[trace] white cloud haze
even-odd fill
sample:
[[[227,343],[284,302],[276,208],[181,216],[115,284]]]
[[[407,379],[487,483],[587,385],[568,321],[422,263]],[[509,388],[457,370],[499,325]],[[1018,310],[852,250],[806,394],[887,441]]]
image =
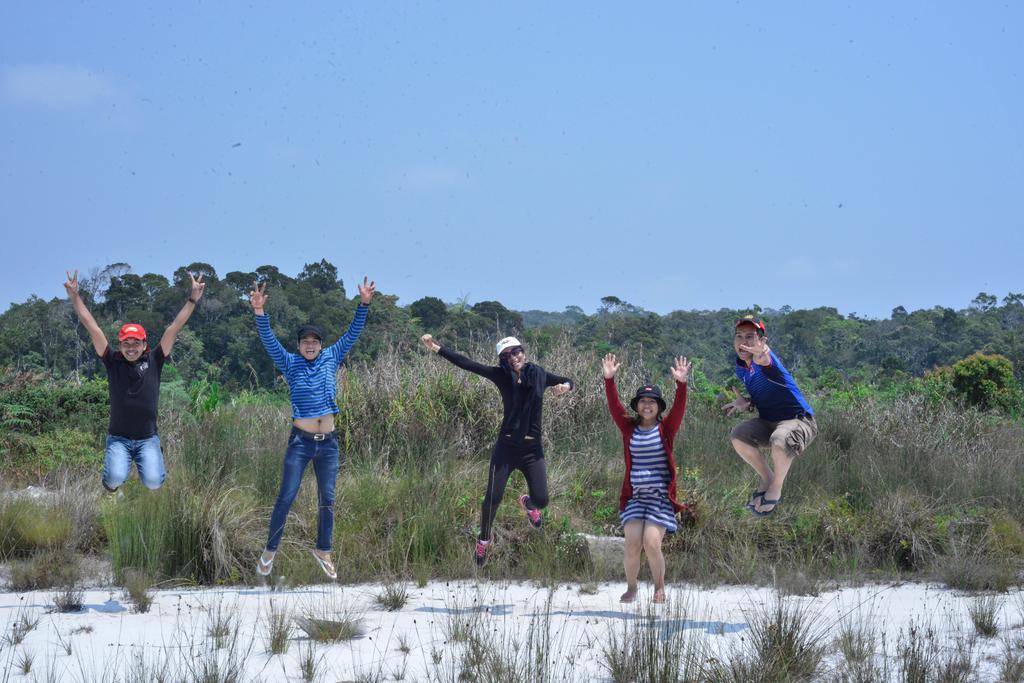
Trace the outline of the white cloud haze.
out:
[[[64,110],[81,109],[114,97],[117,90],[109,77],[82,66],[54,64],[5,66],[0,72],[0,94],[5,100],[24,106]]]

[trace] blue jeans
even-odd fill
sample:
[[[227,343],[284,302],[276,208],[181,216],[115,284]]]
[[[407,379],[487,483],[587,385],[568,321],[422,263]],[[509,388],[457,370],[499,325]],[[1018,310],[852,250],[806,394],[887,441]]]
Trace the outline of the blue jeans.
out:
[[[272,512],[266,550],[276,551],[280,543],[288,513],[297,495],[306,465],[312,462],[317,483],[318,503],[317,550],[330,551],[332,542],[334,517],[335,485],[340,465],[338,438],[335,433],[320,441],[310,438],[293,429],[290,435],[284,461],[281,487]]]
[[[149,489],[158,489],[165,479],[166,473],[160,439],[158,435],[138,440],[107,434],[103,474],[103,482],[108,489],[115,489],[124,483],[130,475],[131,465],[134,461],[141,482]]]

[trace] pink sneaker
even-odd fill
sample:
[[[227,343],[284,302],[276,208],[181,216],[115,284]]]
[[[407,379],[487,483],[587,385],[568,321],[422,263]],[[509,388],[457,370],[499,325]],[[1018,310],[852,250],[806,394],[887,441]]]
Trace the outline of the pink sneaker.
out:
[[[478,540],[475,547],[475,560],[478,566],[483,566],[486,560],[486,555],[491,541]]]
[[[531,509],[527,507],[527,503],[529,500],[529,496],[525,494],[519,497],[519,504],[524,511],[529,522],[533,527],[539,529],[542,525],[542,518],[541,511],[536,509]]]

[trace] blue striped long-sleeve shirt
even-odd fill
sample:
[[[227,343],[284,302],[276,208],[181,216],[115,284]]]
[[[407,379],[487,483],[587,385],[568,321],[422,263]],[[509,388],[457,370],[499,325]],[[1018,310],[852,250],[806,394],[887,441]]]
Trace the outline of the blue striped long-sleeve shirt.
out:
[[[255,315],[257,330],[261,341],[268,354],[289,385],[293,419],[316,417],[339,412],[336,402],[336,376],[338,367],[348,351],[354,344],[362,331],[370,306],[360,303],[348,329],[337,342],[326,348],[312,361],[308,361],[299,354],[287,352],[272,332],[268,315]]]

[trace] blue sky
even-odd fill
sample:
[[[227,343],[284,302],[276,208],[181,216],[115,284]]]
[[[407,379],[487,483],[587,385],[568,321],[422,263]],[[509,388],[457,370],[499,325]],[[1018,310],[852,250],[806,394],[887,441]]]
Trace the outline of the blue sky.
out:
[[[127,262],[138,272],[165,273],[197,260],[210,263],[222,274],[270,263],[291,274],[324,257],[336,265],[348,286],[366,272],[405,305],[426,294],[453,301],[497,299],[511,308],[557,310],[576,304],[591,312],[607,294],[657,312],[727,307],[834,306],[844,313],[886,318],[892,308],[965,307],[978,292],[1023,292],[1024,93],[1024,5],[1017,3],[503,3],[232,3],[43,2],[0,4],[0,225],[3,231],[0,310],[31,295],[61,296],[64,270]]]

